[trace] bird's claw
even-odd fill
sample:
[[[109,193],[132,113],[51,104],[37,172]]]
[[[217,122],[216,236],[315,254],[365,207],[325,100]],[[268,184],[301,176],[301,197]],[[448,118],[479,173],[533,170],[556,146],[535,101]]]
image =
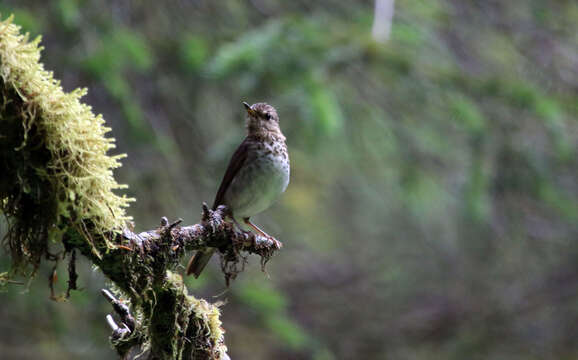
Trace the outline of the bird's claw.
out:
[[[272,236],[268,235],[267,237],[272,243],[273,241],[274,246],[277,250],[281,249],[283,247],[283,243],[279,241]]]

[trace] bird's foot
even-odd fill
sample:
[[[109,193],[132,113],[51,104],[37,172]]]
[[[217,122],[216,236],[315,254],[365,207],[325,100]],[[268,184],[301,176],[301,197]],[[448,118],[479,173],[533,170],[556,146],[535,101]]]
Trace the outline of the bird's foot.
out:
[[[274,243],[276,249],[280,250],[283,246],[283,243],[279,241],[273,237],[267,234],[267,238]]]
[[[283,245],[280,241],[277,240],[272,236],[266,233],[257,226],[251,222],[250,223],[249,218],[245,218],[244,220],[245,224],[249,225],[256,233],[260,235],[273,242],[275,246],[276,249],[281,249]]]

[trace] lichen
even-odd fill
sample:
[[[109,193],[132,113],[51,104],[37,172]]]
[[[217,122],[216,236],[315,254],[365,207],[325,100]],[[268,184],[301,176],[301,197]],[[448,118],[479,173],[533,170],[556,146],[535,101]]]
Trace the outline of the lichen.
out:
[[[104,136],[111,130],[105,126],[102,116],[93,114],[91,107],[79,101],[86,93],[86,89],[77,89],[67,94],[40,61],[40,37],[30,41],[27,34],[22,36],[19,26],[13,24],[11,17],[4,21],[0,21],[0,164],[2,171],[0,186],[0,208],[8,218],[10,226],[5,242],[10,249],[15,267],[23,270],[28,264],[37,267],[43,255],[48,255],[48,240],[59,242],[64,231],[71,227],[81,233],[97,255],[102,249],[92,243],[91,234],[101,234],[120,231],[131,218],[124,213],[131,199],[123,195],[117,195],[113,191],[127,187],[114,181],[112,170],[120,166],[119,160],[125,155],[110,156],[106,153],[115,147],[113,138]]]
[[[207,338],[210,343],[206,351],[211,354],[211,358],[217,360],[226,358],[227,348],[224,341],[224,331],[220,317],[219,303],[212,304],[203,299],[198,299],[193,296],[188,294],[187,290],[183,283],[182,276],[167,270],[167,284],[171,284],[175,291],[182,291],[183,295],[183,299],[179,302],[179,306],[185,307],[182,309],[178,309],[178,313],[193,315],[194,324],[190,323],[186,326],[196,328],[197,334]],[[202,343],[201,340],[195,343]]]
[[[224,342],[224,330],[222,327],[222,323],[220,319],[220,312],[218,304],[211,304],[203,299],[198,299],[188,294],[187,298],[187,302],[192,308],[196,318],[200,320],[198,323],[199,326],[198,331],[206,334],[210,340],[211,344],[210,352],[214,359],[223,359],[227,351],[227,348]]]

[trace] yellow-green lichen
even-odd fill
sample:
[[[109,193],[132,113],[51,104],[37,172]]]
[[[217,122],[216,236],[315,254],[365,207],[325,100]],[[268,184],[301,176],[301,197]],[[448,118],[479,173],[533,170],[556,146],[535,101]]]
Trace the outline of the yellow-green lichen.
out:
[[[224,342],[224,330],[222,327],[222,323],[220,319],[220,311],[217,305],[208,303],[208,302],[202,299],[198,299],[189,295],[187,298],[192,307],[196,317],[199,319],[199,323],[206,326],[200,326],[199,331],[205,331],[211,342],[212,347],[211,352],[214,359],[224,359],[227,351],[227,348]]]
[[[13,24],[12,17],[0,23],[0,159],[2,170],[0,186],[0,207],[9,219],[11,228],[6,238],[16,265],[37,265],[41,257],[47,250],[47,239],[59,241],[68,227],[76,228],[91,245],[93,252],[99,252],[92,240],[94,234],[102,234],[121,230],[130,219],[124,212],[132,198],[117,195],[112,191],[127,188],[114,180],[112,170],[120,166],[119,160],[125,155],[108,156],[107,152],[115,147],[113,139],[104,135],[111,130],[105,126],[102,116],[93,114],[91,107],[80,102],[80,98],[86,94],[86,89],[79,89],[66,93],[51,72],[45,70],[40,60],[40,38],[30,41],[27,34],[22,36],[19,26]]]
[[[193,326],[197,328],[197,332],[204,337],[208,337],[210,344],[210,349],[205,349],[211,354],[211,358],[216,360],[227,358],[227,348],[224,341],[224,331],[220,317],[219,303],[212,304],[203,299],[198,299],[193,296],[188,294],[187,288],[184,286],[182,276],[168,270],[166,280],[168,284],[178,290],[183,292],[184,298],[182,305],[187,309],[179,309],[179,312],[186,314],[194,313],[196,324],[188,324],[188,326]]]

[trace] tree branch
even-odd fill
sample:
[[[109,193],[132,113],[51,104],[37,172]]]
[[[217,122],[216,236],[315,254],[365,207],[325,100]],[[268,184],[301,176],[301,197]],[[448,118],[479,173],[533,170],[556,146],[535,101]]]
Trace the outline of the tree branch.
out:
[[[225,220],[226,207],[222,206],[213,211],[203,204],[201,222],[190,226],[180,226],[181,219],[169,224],[167,218],[162,218],[159,228],[139,233],[126,229],[120,234],[113,235],[114,248],[108,251],[93,252],[90,244],[73,232],[64,237],[63,242],[68,249],[75,248],[92,260],[115,285],[130,298],[124,300],[143,315],[140,323],[132,317],[127,322],[128,306],[113,297],[110,292],[104,293],[120,316],[123,325],[113,329],[111,344],[123,358],[134,346],[150,350],[150,359],[172,359],[182,355],[184,360],[193,354],[197,358],[217,359],[225,355],[222,333],[218,319],[218,309],[203,300],[198,300],[188,295],[181,276],[172,272],[187,250],[198,250],[210,247],[218,248],[227,283],[241,271],[244,259],[242,252],[260,255],[263,266],[277,249],[274,241],[256,234],[238,229],[230,222]],[[106,241],[93,239],[92,244],[102,244]]]

